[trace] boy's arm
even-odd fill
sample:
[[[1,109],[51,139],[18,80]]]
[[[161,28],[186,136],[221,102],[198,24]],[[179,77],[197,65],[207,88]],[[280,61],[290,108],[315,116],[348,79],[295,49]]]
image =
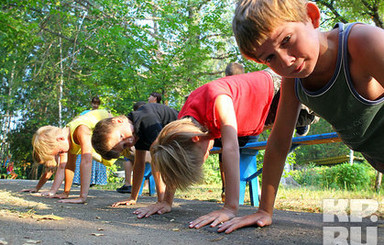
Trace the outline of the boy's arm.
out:
[[[159,202],[163,201],[165,193],[166,187],[166,186],[161,177],[161,175],[159,171],[155,171],[157,170],[153,167],[152,161],[152,157],[149,152],[148,150],[146,153],[146,162],[150,161],[151,163],[151,172],[154,178],[158,198],[158,202]],[[152,145],[158,144],[158,140],[156,137],[156,139],[151,145],[152,148]],[[173,201],[173,196],[172,199]]]
[[[20,191],[22,192],[27,192],[34,193],[38,192],[51,177],[52,176],[54,171],[53,170],[52,168],[47,168],[46,170],[41,176],[38,183],[37,183],[36,187],[29,189],[24,189]]]
[[[272,223],[273,208],[281,175],[283,171],[286,157],[288,153],[291,144],[291,140],[300,108],[300,104],[297,99],[294,92],[294,79],[287,79],[282,82],[281,96],[275,123],[268,139],[267,146],[264,158],[262,184],[262,190],[260,206],[257,212],[251,215],[235,218],[219,226],[218,231],[229,233],[239,228],[252,225],[264,226],[269,225]]]
[[[64,179],[65,168],[66,166],[68,157],[68,153],[63,153],[59,154],[59,163],[57,168],[55,177],[52,185],[50,191],[41,193],[42,196],[55,197],[56,192],[57,192],[61,185]]]
[[[133,169],[133,179],[132,190],[131,195],[129,199],[117,202],[113,204],[112,203],[112,207],[116,207],[120,205],[132,205],[136,204],[136,201],[138,197],[143,178],[144,178],[145,165],[145,161],[146,151],[144,150],[135,150],[134,164]]]
[[[159,202],[163,201],[165,193],[166,188],[165,184],[162,179],[161,176],[160,172],[155,170],[151,164],[151,172],[155,182],[156,190],[158,199],[158,203]]]
[[[68,160],[65,169],[64,188],[64,192],[55,196],[56,197],[61,199],[68,198],[73,181],[75,168],[76,166],[76,157],[78,156],[70,153],[68,153]]]
[[[80,176],[81,181],[80,196],[79,198],[72,199],[68,199],[60,200],[60,202],[65,203],[76,203],[81,204],[86,202],[90,186],[91,175],[92,165],[92,154],[91,135],[91,131],[88,127],[84,125],[80,125],[75,131],[73,135],[74,139],[78,141],[81,148]],[[75,162],[76,156],[72,154],[67,161],[71,161],[71,167]]]
[[[228,96],[224,95],[219,95],[215,102],[215,112],[220,124],[223,148],[222,146],[222,154],[224,173],[226,184],[226,197],[224,207],[220,210],[212,212],[197,219],[191,222],[189,228],[200,228],[210,223],[212,228],[219,224],[232,218],[237,214],[239,203],[239,187],[240,183],[239,162],[240,157],[239,154],[239,150],[237,130],[237,121],[232,99]]]

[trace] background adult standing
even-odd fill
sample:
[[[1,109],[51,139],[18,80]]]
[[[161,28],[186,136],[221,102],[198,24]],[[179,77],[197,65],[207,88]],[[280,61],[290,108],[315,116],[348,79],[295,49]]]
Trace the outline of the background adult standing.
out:
[[[156,92],[152,92],[148,98],[148,103],[160,103],[162,99],[162,95],[161,94]]]

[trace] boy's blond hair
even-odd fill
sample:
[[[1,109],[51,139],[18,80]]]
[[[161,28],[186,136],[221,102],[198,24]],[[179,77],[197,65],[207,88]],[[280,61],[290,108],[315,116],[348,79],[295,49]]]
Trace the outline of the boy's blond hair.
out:
[[[160,172],[163,179],[166,185],[175,188],[185,189],[190,185],[201,181],[203,177],[202,170],[202,166],[204,159],[205,152],[203,152],[196,143],[192,141],[192,137],[197,136],[206,136],[208,133],[196,122],[189,118],[186,118],[174,121],[165,126],[160,133],[151,148],[152,164],[154,169]]]
[[[118,125],[113,122],[114,117],[110,117],[99,121],[95,126],[92,137],[92,145],[96,152],[101,155],[101,157],[107,160],[111,160],[113,158],[119,158],[121,154],[121,152],[114,150],[112,145],[110,143],[109,137],[111,133],[111,131]],[[122,115],[118,116],[118,117],[126,119],[126,117]]]
[[[36,162],[46,165],[47,167],[51,167],[56,166],[55,156],[53,154],[53,150],[59,146],[59,142],[57,141],[57,137],[62,131],[62,129],[58,127],[47,125],[49,126],[44,126],[38,129],[34,135],[32,140],[33,150],[33,157]]]
[[[255,54],[256,50],[267,40],[272,31],[284,22],[304,22],[308,19],[306,8],[307,0],[240,0],[237,5],[234,18],[232,24],[234,34],[241,53],[248,58],[257,61],[257,58]]]

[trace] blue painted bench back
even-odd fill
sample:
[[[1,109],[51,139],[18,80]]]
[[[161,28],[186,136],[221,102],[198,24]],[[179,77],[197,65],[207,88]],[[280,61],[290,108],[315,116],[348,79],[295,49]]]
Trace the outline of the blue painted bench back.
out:
[[[266,147],[267,141],[250,141],[244,146],[240,148],[240,190],[239,194],[240,194],[239,204],[244,204],[244,200],[246,184],[249,183],[249,188],[251,204],[253,206],[259,206],[258,176],[262,173],[262,166],[257,170],[257,162],[256,157],[259,150],[264,150]],[[330,133],[326,133],[292,138],[292,146],[305,145],[311,145],[327,143],[340,142],[341,140],[335,132]],[[210,153],[212,154],[221,153],[221,148],[215,146]]]

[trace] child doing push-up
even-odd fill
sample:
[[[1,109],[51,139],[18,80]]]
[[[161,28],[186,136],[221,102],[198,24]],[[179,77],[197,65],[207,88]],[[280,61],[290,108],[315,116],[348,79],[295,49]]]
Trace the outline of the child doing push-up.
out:
[[[269,137],[263,166],[262,193],[259,210],[254,214],[233,219],[221,225],[219,231],[231,232],[241,227],[253,225],[262,226],[270,225],[272,221],[273,207],[286,156],[291,143],[291,137],[296,123],[299,105],[303,103],[331,124],[344,143],[352,149],[361,152],[371,165],[379,171],[384,172],[384,69],[384,31],[376,27],[360,23],[356,23],[345,25],[341,23],[328,32],[319,31],[320,19],[320,11],[314,3],[303,0],[242,0],[238,4],[233,22],[233,29],[241,53],[247,58],[267,65],[283,77],[280,102],[275,123]]]

